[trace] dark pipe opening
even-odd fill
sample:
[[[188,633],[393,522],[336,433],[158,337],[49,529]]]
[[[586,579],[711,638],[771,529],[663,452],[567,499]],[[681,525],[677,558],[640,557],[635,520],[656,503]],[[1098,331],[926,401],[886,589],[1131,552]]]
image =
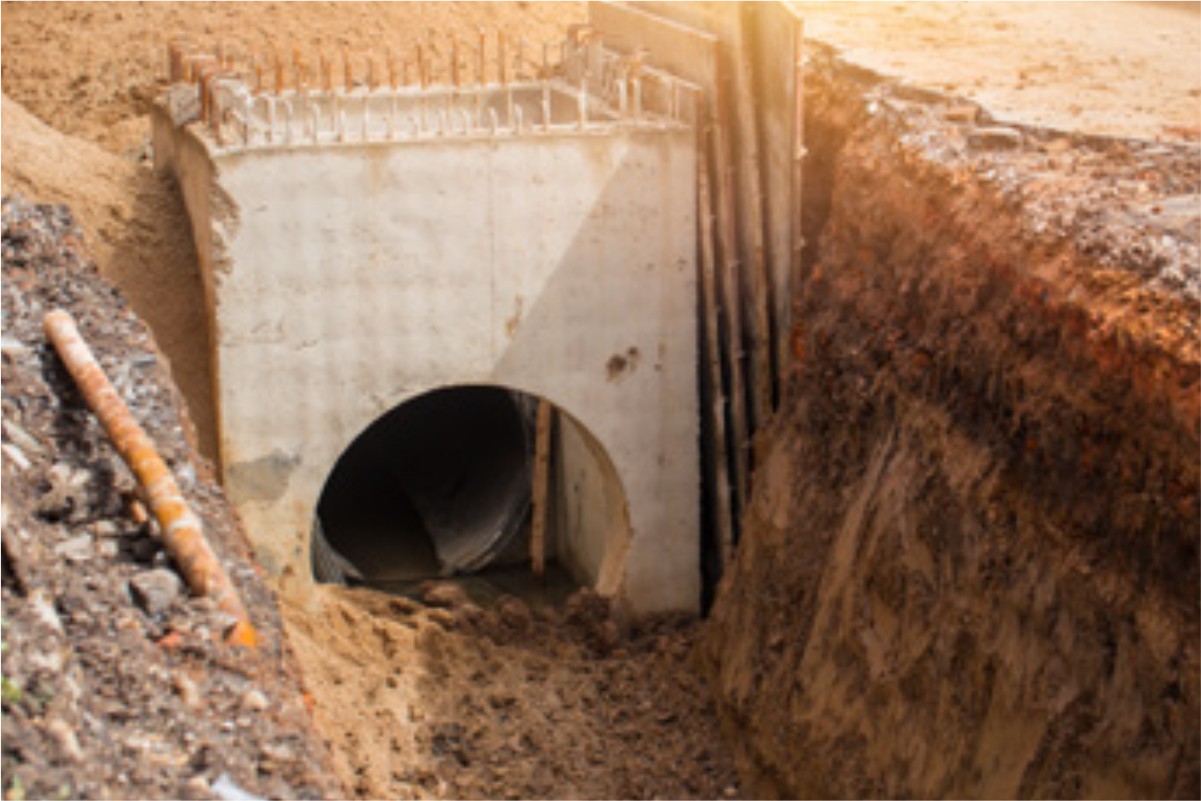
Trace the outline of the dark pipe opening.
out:
[[[313,535],[312,560],[317,581],[387,583],[469,572],[522,557],[520,542],[528,531],[533,401],[526,396],[495,387],[458,387],[431,392],[397,407],[370,426],[350,446],[336,464],[320,497]]]

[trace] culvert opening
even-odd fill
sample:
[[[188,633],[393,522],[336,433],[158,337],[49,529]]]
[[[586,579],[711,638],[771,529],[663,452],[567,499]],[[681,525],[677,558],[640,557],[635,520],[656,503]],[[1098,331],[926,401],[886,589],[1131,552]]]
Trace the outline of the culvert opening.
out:
[[[605,451],[581,423],[549,404],[543,436],[538,435],[539,398],[497,386],[462,386],[436,390],[402,404],[376,420],[344,451],[328,478],[316,508],[311,545],[312,572],[318,582],[362,584],[397,592],[411,592],[433,577],[456,577],[481,596],[510,593],[534,600],[558,601],[580,586],[597,587],[628,535],[624,493]],[[536,558],[546,564],[544,574],[536,575],[532,564]],[[542,516],[542,536],[533,535],[537,517]],[[541,450],[546,469],[535,469]]]

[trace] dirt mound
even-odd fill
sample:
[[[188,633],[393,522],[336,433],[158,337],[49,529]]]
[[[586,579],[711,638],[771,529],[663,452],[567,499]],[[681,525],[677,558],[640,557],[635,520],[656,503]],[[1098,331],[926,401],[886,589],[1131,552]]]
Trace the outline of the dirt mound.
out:
[[[317,720],[334,747],[339,774],[357,796],[383,798],[713,798],[738,796],[738,785],[707,694],[688,662],[697,623],[671,618],[648,621],[633,630],[613,618],[605,601],[586,591],[572,597],[563,609],[532,610],[517,598],[505,598],[487,609],[465,600],[445,606],[441,594],[429,596],[438,608],[366,590],[324,587],[303,607],[285,607],[285,615],[315,698]]]
[[[1081,138],[981,121],[932,95],[907,93],[832,59],[814,59],[806,101],[808,129],[823,171],[808,174],[807,237],[814,246],[793,340],[801,361],[782,412],[764,436],[765,451],[734,568],[721,585],[704,648],[721,711],[757,793],[805,797],[1196,797],[1201,790],[1201,646],[1198,639],[1201,411],[1199,386],[1201,161],[1193,148]]]
[[[285,798],[340,795],[341,791],[329,770],[327,750],[310,725],[294,663],[283,642],[282,625],[271,593],[252,567],[245,541],[207,463],[194,458],[184,432],[190,425],[148,328],[131,313],[121,295],[99,276],[82,249],[81,233],[64,207],[34,206],[12,196],[3,202],[3,597],[4,617],[3,768],[5,797],[209,797],[218,781],[231,781],[256,794]],[[257,651],[231,649],[220,641],[227,619],[208,599],[188,597],[148,524],[138,524],[129,509],[134,480],[85,405],[41,332],[42,315],[55,306],[72,311],[110,378],[167,460],[252,613],[264,641]]]
[[[211,457],[215,454],[215,431],[203,291],[185,208],[176,188],[164,178],[154,174],[148,164],[120,158],[87,141],[62,134],[39,121],[6,95],[3,99],[2,175],[4,193],[18,192],[42,202],[68,204],[82,228],[101,273],[119,286],[139,317],[148,322],[168,359],[173,377],[187,399],[191,417],[195,421],[202,452]]]
[[[339,61],[344,48],[351,55],[358,77],[365,75],[368,52],[381,59],[386,50],[411,56],[416,42],[425,39],[432,59],[439,65],[449,59],[449,35],[457,35],[466,47],[473,47],[480,29],[508,31],[509,41],[528,40],[528,58],[541,58],[541,43],[560,40],[568,24],[587,21],[585,3],[467,2],[349,3],[154,3],[134,6],[124,3],[40,3],[5,2],[3,32],[3,91],[56,129],[97,143],[114,153],[137,154],[144,149],[150,132],[146,121],[150,101],[166,87],[166,47],[172,36],[183,35],[210,53],[220,44],[227,53],[242,58],[253,52],[269,58],[273,45],[289,61],[293,47],[300,47],[314,65],[317,47]]]

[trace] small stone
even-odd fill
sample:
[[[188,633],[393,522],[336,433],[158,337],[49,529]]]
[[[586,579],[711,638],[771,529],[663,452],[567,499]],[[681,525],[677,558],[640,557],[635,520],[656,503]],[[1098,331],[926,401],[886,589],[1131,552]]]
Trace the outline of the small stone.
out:
[[[6,419],[3,425],[3,433],[5,438],[25,452],[39,455],[44,452],[42,445],[32,436],[21,427],[13,423]]]
[[[133,546],[133,554],[135,559],[144,564],[151,564],[155,558],[162,550],[160,543],[156,539],[149,537],[145,537],[136,541]]]
[[[95,537],[99,539],[117,537],[120,533],[120,529],[116,523],[110,520],[99,520],[93,524],[92,531]]]
[[[213,792],[211,787],[207,780],[202,776],[195,776],[185,782],[183,786],[183,797],[192,801],[202,801],[202,799],[208,799],[213,797]]]
[[[54,546],[54,553],[71,562],[82,562],[93,557],[92,538],[91,533],[84,533],[71,538]]]
[[[454,629],[456,621],[455,616],[449,610],[437,608],[425,610],[424,619],[436,625],[445,630],[449,631]]]
[[[264,693],[256,689],[251,689],[242,696],[240,703],[243,708],[249,711],[258,712],[265,710],[268,706],[268,700]]]
[[[1050,155],[1059,155],[1071,149],[1073,143],[1067,138],[1061,137],[1042,145],[1041,150]]]
[[[950,107],[944,113],[944,118],[950,122],[967,123],[974,123],[979,115],[979,108],[972,105],[964,104]]]
[[[469,601],[467,594],[461,586],[452,582],[436,582],[427,588],[423,594],[423,601],[430,606],[452,609],[462,606]]]
[[[109,559],[115,558],[119,552],[120,548],[118,543],[110,538],[99,543],[97,547],[97,552],[102,558]]]
[[[183,587],[182,581],[173,571],[163,568],[158,568],[136,576],[130,580],[129,585],[135,601],[150,615],[156,615],[168,609],[180,594]]]
[[[261,748],[259,758],[259,769],[266,773],[273,773],[281,767],[294,761],[295,755],[292,749],[284,744],[268,743]]]
[[[49,520],[57,520],[68,518],[84,509],[86,505],[86,486],[90,480],[90,474],[85,470],[77,470],[64,463],[60,462],[53,465],[47,472],[47,481],[49,488],[41,497],[37,504],[37,510],[40,515]]]
[[[29,348],[16,338],[4,334],[0,339],[0,353],[15,359],[23,356],[29,352]]]
[[[993,126],[975,129],[968,136],[968,145],[973,148],[983,150],[1006,150],[1015,149],[1021,146],[1023,140],[1020,131],[1010,128]]]
[[[735,798],[738,794],[738,790],[736,786],[732,785],[727,785],[723,790],[723,796],[727,798]]]
[[[83,760],[84,754],[74,730],[63,720],[55,718],[47,722],[46,729],[58,746],[63,757],[72,762],[79,762]]]
[[[199,688],[193,680],[183,673],[176,673],[173,678],[172,683],[182,702],[187,709],[195,709],[199,707],[201,702],[201,696]]]
[[[8,443],[4,443],[0,448],[4,456],[14,464],[22,473],[31,467],[31,462],[22,450],[15,445]]]

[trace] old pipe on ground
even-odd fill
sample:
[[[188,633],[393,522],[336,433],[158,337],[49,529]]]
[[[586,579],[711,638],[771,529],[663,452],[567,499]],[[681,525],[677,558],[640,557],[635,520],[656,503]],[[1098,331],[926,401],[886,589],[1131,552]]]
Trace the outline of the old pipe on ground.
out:
[[[227,573],[221,565],[204,536],[199,518],[191,511],[170,471],[157,452],[151,439],[136,421],[97,362],[71,315],[64,310],[53,310],[44,317],[44,330],[90,407],[100,421],[120,454],[140,483],[159,524],[163,544],[194,593],[213,598],[221,609],[237,620],[225,635],[230,644],[252,647],[256,645],[257,637],[246,610]]]

